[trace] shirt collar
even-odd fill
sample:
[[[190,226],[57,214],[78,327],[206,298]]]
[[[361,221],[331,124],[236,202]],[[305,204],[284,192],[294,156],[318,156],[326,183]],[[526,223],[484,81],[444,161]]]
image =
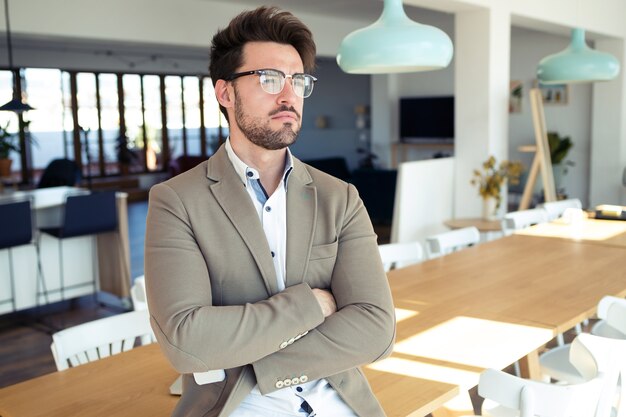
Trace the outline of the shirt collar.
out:
[[[244,185],[247,184],[248,179],[258,179],[259,177],[258,171],[254,168],[248,166],[235,153],[230,142],[230,138],[227,138],[225,145],[225,149],[229,159],[233,165],[237,174]],[[288,179],[288,178],[293,168],[293,157],[288,147],[287,149],[285,164],[283,175],[283,181],[286,188]]]

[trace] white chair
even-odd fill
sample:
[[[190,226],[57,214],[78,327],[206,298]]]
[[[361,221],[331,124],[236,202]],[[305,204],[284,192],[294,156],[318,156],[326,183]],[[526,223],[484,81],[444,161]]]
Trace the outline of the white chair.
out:
[[[92,321],[68,328],[53,334],[51,348],[57,368],[60,371],[119,353],[130,350],[135,346],[137,338],[143,338],[155,342],[155,338],[150,325],[148,310],[133,311]]]
[[[454,251],[460,249],[479,243],[480,239],[480,233],[476,227],[467,227],[430,236],[426,239],[426,247],[429,260],[430,259],[438,257]]]
[[[547,377],[570,383],[576,383],[585,380],[584,376],[571,364],[569,360],[571,345],[565,345],[556,347],[542,354],[539,359],[542,373]],[[604,328],[609,331],[609,336],[622,336],[617,338],[598,336],[610,341],[617,340],[622,344],[624,351],[624,356],[626,359],[626,300],[611,296],[607,296],[602,299],[598,305],[598,317],[604,320]],[[626,369],[624,369],[624,377],[626,377]],[[626,396],[623,401],[626,403]]]
[[[537,208],[542,208],[547,211],[549,221],[554,220],[562,216],[566,209],[570,208],[577,209],[582,209],[582,202],[578,199],[574,198],[570,199],[561,200],[553,202],[546,202],[537,206]]]
[[[523,379],[498,370],[488,369],[480,375],[478,390],[479,395],[486,399],[483,405],[482,416],[554,417],[601,417],[595,414],[600,399],[604,381],[600,376],[582,384],[570,385],[564,385],[550,384],[538,381]]]
[[[548,212],[542,208],[537,208],[533,209],[523,210],[508,213],[504,215],[502,222],[502,229],[505,235],[509,235],[513,233],[513,231],[525,228],[535,224],[543,223],[548,221]]]
[[[423,259],[423,250],[421,244],[418,242],[405,242],[403,243],[392,243],[379,245],[378,247],[383,265],[386,272],[394,268],[398,268],[422,261]]]
[[[598,305],[597,312],[597,316],[600,320],[595,323],[591,330],[592,334],[604,337],[618,339],[626,339],[626,327],[622,325],[625,318],[621,320],[620,313],[626,305],[626,299],[610,296],[605,296]],[[615,306],[623,306],[621,307],[613,307]]]
[[[148,310],[147,300],[145,286],[145,278],[142,274],[142,276],[136,277],[130,291],[132,301],[134,310]]]
[[[613,395],[618,385],[619,369],[624,361],[620,356],[624,356],[618,347],[605,344],[606,339],[588,334],[581,334],[573,341],[569,353],[571,366],[584,376],[580,382],[569,384],[550,384],[545,382],[521,380],[507,374],[487,375],[485,381],[481,375],[478,394],[486,398],[482,408],[482,415],[493,417],[526,416],[544,416],[548,417],[567,416],[609,417],[612,412]],[[523,388],[517,391],[510,387]]]

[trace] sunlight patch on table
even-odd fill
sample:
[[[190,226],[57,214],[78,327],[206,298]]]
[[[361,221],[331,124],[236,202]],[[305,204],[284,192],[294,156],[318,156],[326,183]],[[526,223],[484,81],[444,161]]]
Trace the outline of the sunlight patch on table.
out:
[[[398,323],[404,320],[417,316],[419,312],[411,310],[403,309],[399,308],[395,308],[396,323],[397,322]]]
[[[483,368],[492,368],[501,369],[512,364],[552,338],[552,331],[547,329],[469,317],[459,316],[438,325],[409,338],[396,343],[394,351],[400,353],[440,361],[449,362],[451,367],[455,364]]]
[[[393,357],[389,357],[366,366],[368,368],[374,370],[417,378],[431,380],[455,385],[459,385],[463,389],[469,389],[477,384],[480,373],[466,370],[462,370],[440,365],[424,363],[417,361]]]

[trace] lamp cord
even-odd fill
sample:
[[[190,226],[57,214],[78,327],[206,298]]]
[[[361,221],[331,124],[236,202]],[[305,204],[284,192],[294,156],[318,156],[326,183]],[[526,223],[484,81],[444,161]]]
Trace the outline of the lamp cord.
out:
[[[5,10],[6,32],[7,42],[7,46],[9,62],[9,67],[12,71],[13,67],[12,46],[10,28],[9,15],[9,11],[8,0],[4,0]]]

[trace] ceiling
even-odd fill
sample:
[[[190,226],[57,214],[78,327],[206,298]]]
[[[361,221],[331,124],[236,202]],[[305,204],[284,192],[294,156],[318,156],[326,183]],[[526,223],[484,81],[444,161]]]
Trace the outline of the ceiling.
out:
[[[297,12],[321,15],[330,15],[335,17],[368,21],[374,22],[381,14],[383,7],[383,0],[273,0],[269,2],[262,0],[216,0],[218,1],[241,5],[243,9],[247,7],[251,8],[269,4],[276,6],[282,9],[288,10],[297,14]],[[409,17],[416,18],[432,13],[441,14],[435,11],[404,4],[405,11]]]
[[[298,12],[321,15],[328,15],[343,18],[374,22],[381,14],[384,0],[272,0],[268,4],[267,0],[206,0],[240,5],[242,9],[258,7],[262,5],[271,4],[283,9],[291,11],[297,14]],[[522,28],[568,37],[570,32],[570,28],[562,25],[534,20],[520,16],[513,15],[511,22],[513,27]],[[426,23],[430,18],[453,18],[453,14],[404,4],[405,11],[409,17],[419,22],[423,19]],[[452,10],[449,2],[445,0],[420,0],[422,4],[431,4],[441,10],[447,9]],[[586,39],[591,40],[602,37],[588,30]],[[457,8],[462,7],[455,4]]]

